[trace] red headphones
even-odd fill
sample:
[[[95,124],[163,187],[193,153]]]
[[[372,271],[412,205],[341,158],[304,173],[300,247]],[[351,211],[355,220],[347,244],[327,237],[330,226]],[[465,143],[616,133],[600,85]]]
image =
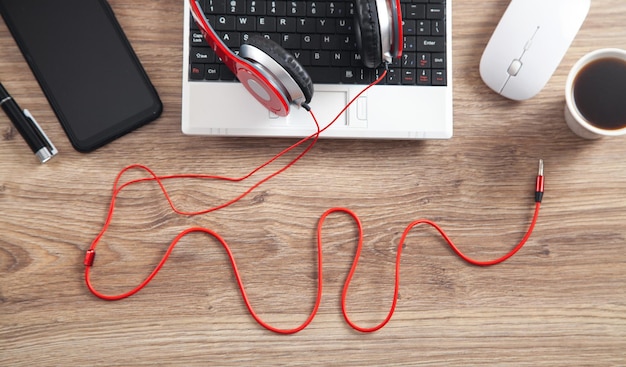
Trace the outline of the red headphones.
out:
[[[279,116],[286,116],[289,112],[290,104],[301,106],[310,102],[313,95],[313,82],[305,70],[294,57],[276,43],[261,36],[251,36],[246,43],[241,45],[238,56],[224,44],[211,26],[197,0],[189,0],[193,17],[204,37],[215,53],[235,75],[247,90],[262,104],[269,110]],[[389,64],[396,58],[401,57],[403,42],[400,0],[355,0],[355,27],[357,44],[363,65],[369,68],[375,68],[384,63]]]

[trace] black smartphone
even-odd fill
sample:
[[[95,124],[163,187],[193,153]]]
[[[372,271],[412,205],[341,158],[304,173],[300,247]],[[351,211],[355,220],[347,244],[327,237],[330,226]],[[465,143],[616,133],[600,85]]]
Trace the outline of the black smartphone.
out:
[[[39,83],[55,113],[75,149],[84,152],[91,151],[155,119],[161,114],[162,104],[159,97],[106,0],[0,0],[0,12],[11,33]]]

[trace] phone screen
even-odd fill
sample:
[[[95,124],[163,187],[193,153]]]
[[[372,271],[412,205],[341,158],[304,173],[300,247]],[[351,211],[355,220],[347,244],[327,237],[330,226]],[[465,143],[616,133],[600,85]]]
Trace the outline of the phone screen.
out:
[[[162,106],[160,99],[122,30],[106,0],[0,0],[0,12],[75,149],[86,152],[95,149],[132,130],[155,119],[161,114]]]

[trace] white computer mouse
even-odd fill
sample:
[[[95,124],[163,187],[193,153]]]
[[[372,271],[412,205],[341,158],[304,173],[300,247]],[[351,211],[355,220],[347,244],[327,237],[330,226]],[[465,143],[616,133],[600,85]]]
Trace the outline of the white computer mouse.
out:
[[[484,51],[480,63],[480,74],[486,85],[503,96],[515,100],[526,100],[538,94],[554,73],[576,35],[588,13],[591,0],[512,0],[496,28]]]

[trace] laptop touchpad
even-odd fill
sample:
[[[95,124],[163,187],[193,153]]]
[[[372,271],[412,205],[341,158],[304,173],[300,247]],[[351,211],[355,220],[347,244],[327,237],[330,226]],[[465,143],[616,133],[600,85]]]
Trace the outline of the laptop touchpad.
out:
[[[321,128],[329,124],[341,111],[347,105],[347,92],[343,91],[316,91],[310,103],[311,111],[315,116]],[[292,107],[290,114],[286,117],[288,125],[303,126],[316,126],[309,113],[303,108]],[[332,125],[346,126],[348,120],[345,112]]]

